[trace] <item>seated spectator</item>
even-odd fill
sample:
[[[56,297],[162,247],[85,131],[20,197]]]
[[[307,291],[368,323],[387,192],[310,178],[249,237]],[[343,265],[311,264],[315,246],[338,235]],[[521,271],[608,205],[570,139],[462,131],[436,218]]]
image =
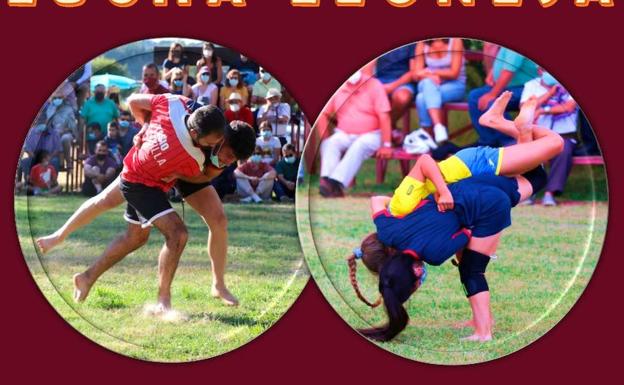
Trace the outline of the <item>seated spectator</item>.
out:
[[[273,166],[275,166],[279,160],[281,151],[282,145],[279,139],[272,134],[272,129],[268,122],[266,120],[260,124],[260,137],[258,137],[256,141],[256,145],[262,149],[263,156],[262,161],[270,164]]]
[[[285,144],[282,150],[283,157],[277,164],[275,168],[277,176],[277,182],[274,186],[274,191],[278,200],[283,202],[286,201],[291,201],[295,199],[296,186],[296,182],[298,175],[300,159],[296,156],[295,147],[291,144]]]
[[[258,124],[262,124],[263,122],[267,122],[270,124],[274,136],[278,137],[282,145],[287,142],[286,135],[291,116],[291,109],[289,104],[281,102],[282,93],[278,89],[272,88],[266,93],[266,103],[259,108],[257,119]]]
[[[460,101],[464,99],[466,87],[466,77],[463,44],[461,38],[453,39],[435,39],[417,43],[416,51],[417,55],[415,61],[414,78],[419,80],[418,85],[418,93],[416,99],[416,103],[421,128],[423,128],[434,135],[436,142],[441,143],[449,139],[446,126],[442,124],[443,120],[442,106],[446,103]]]
[[[87,150],[89,155],[94,155],[95,151],[96,144],[100,141],[104,139],[105,135],[104,135],[100,126],[98,122],[93,122],[87,126],[87,133],[86,138]]]
[[[155,95],[160,94],[164,94],[169,92],[168,83],[165,81],[160,79],[160,73],[159,69],[157,65],[153,63],[150,63],[143,66],[142,73],[143,84],[137,93],[142,94],[151,94]]]
[[[392,126],[395,127],[398,120],[408,111],[412,104],[416,93],[416,86],[413,82],[412,76],[413,62],[415,54],[415,44],[408,44],[384,54],[377,59],[375,73],[376,78],[382,82],[390,99],[391,109]]]
[[[27,195],[35,195],[39,196],[52,195],[56,195],[62,191],[62,187],[58,184],[57,177],[57,171],[54,166],[50,164],[50,155],[45,149],[37,152],[35,161],[35,165],[31,168],[28,186]]]
[[[109,153],[108,147],[105,141],[99,141],[96,146],[95,153],[84,161],[84,170],[85,180],[82,187],[82,193],[87,196],[91,197],[96,195],[104,189],[116,178],[118,165],[114,159]]]
[[[227,103],[227,108],[225,111],[225,116],[227,121],[230,122],[237,120],[243,121],[253,127],[254,121],[253,114],[249,108],[243,104],[241,96],[237,93],[232,93],[229,97]]]
[[[274,89],[281,90],[281,84],[275,79],[272,76],[269,72],[260,67],[259,73],[260,77],[254,84],[252,92],[251,103],[253,107],[259,107],[267,103],[266,97],[269,90]]]
[[[60,166],[68,169],[72,169],[71,154],[71,147],[74,140],[78,138],[78,127],[74,109],[61,90],[57,89],[53,94],[49,102],[44,107],[44,111],[47,120],[52,129],[60,138],[62,147],[62,151],[60,155]]]
[[[196,84],[192,86],[192,98],[200,104],[204,105],[212,105],[216,106],[218,101],[218,88],[211,80],[210,71],[208,67],[204,66],[199,69],[198,74],[198,80]]]
[[[118,166],[122,164],[122,147],[123,149],[120,133],[119,124],[116,120],[109,123],[107,130],[107,134],[104,140],[109,150],[110,154],[115,160]]]
[[[547,183],[542,203],[545,206],[556,206],[554,196],[562,193],[571,170],[573,153],[576,143],[577,118],[578,114],[577,104],[568,92],[559,84],[555,78],[540,67],[537,72],[541,76],[527,82],[524,86],[521,98],[521,104],[533,97],[538,99],[538,107],[536,111],[536,124],[548,128],[561,135],[564,140],[564,149],[561,153],[551,160]]]
[[[78,111],[79,109],[78,99],[73,84],[69,79],[65,79],[61,85],[57,89],[55,92],[59,94],[63,97],[65,103],[71,106],[74,111]],[[87,77],[86,85],[88,93],[89,80]],[[81,106],[85,99],[82,99],[80,106]]]
[[[249,97],[248,89],[242,79],[239,71],[235,69],[231,69],[227,74],[225,84],[220,90],[220,94],[221,108],[224,109],[226,108],[226,103],[229,98],[231,94],[236,93],[240,96],[243,106],[248,105]]]
[[[34,126],[30,129],[25,141],[23,149],[25,155],[21,158],[18,169],[18,182],[23,176],[26,181],[29,177],[35,154],[41,151],[46,151],[50,159],[49,162],[53,165],[56,170],[60,170],[60,156],[62,149],[61,139],[55,131],[51,129],[51,126],[46,124],[46,119],[44,114],[39,114]]]
[[[241,203],[249,203],[251,202],[260,203],[264,200],[270,200],[274,182],[276,175],[275,170],[268,164],[261,161],[262,157],[262,149],[257,147],[251,157],[237,168],[234,172],[237,184],[237,191],[241,198]]]
[[[184,54],[184,47],[179,43],[173,42],[170,47],[167,58],[164,60],[162,65],[163,71],[163,80],[170,84],[175,69],[181,70],[184,74],[188,75],[190,64],[187,58]],[[185,76],[184,79],[186,81],[189,79]]]
[[[468,96],[468,104],[471,121],[479,136],[478,145],[484,145],[498,147],[514,143],[513,139],[491,128],[479,124],[479,118],[491,105],[496,98],[504,91],[511,91],[513,95],[508,105],[508,110],[518,110],[524,84],[537,76],[537,66],[533,61],[505,47],[501,47],[498,51],[493,67],[486,77],[486,85],[472,90]]]
[[[171,70],[169,89],[172,94],[180,95],[191,98],[193,94],[191,87],[187,82],[187,76],[180,68],[175,68]]]
[[[259,67],[256,63],[250,60],[246,55],[240,54],[238,60],[232,63],[232,67],[240,71],[241,76],[241,80],[246,84],[250,91],[253,86],[258,79]]]
[[[98,123],[100,128],[106,128],[110,122],[119,116],[119,110],[112,100],[105,98],[106,90],[104,85],[99,84],[95,88],[94,96],[85,102],[80,111],[80,115],[87,127],[93,123]]]
[[[214,44],[207,42],[203,43],[202,56],[196,63],[197,69],[205,66],[209,69],[211,76],[211,82],[217,84],[222,84],[223,78],[222,60],[216,53]]]
[[[136,134],[140,131],[140,127],[135,123],[133,117],[129,111],[121,111],[118,121],[119,125],[119,131],[121,147],[122,160],[129,151],[133,145],[133,139]]]
[[[330,120],[335,118],[337,122],[333,135],[323,141],[320,148],[321,162],[321,174],[320,187],[321,195],[325,197],[339,197],[344,196],[343,188],[349,186],[364,161],[378,152],[381,157],[388,157],[392,154],[390,104],[383,86],[379,80],[364,75],[364,69],[354,73],[344,85],[332,97],[319,118],[317,130],[322,138],[328,131],[328,124]]]

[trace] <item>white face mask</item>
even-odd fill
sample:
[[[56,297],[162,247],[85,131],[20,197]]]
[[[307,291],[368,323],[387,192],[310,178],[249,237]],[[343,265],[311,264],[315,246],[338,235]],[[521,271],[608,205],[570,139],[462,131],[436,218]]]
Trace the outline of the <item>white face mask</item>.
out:
[[[262,77],[262,79],[266,82],[267,82],[271,79],[271,75],[267,72],[263,72]]]
[[[230,104],[230,109],[232,112],[236,112],[240,111],[241,106],[238,104]]]
[[[348,82],[353,85],[357,84],[361,79],[362,78],[362,74],[361,71],[356,71],[348,80]]]
[[[237,78],[232,78],[234,79],[229,79],[229,82],[232,87],[237,87],[238,83],[239,82]]]
[[[205,49],[204,51],[203,49],[203,53],[205,57],[211,57],[213,54],[213,50],[209,49]]]

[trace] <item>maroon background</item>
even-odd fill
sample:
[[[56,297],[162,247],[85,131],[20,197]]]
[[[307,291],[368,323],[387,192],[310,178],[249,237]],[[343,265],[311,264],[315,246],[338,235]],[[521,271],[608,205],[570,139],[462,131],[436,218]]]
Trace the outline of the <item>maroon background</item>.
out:
[[[522,8],[493,8],[489,1],[477,0],[477,8],[438,8],[432,0],[421,0],[410,8],[397,9],[381,1],[369,1],[365,9],[336,8],[331,0],[323,0],[321,9],[291,8],[288,1],[248,0],[247,8],[208,8],[199,0],[190,8],[153,8],[149,0],[124,10],[99,0],[74,9],[61,9],[48,0],[40,0],[37,8],[16,9],[0,4],[0,27],[3,38],[2,66],[3,84],[3,147],[0,180],[4,181],[0,196],[6,245],[2,269],[2,343],[4,375],[25,381],[76,380],[104,383],[130,379],[165,381],[213,380],[220,379],[238,382],[277,379],[292,381],[315,380],[380,381],[394,379],[404,382],[468,380],[468,384],[497,377],[508,383],[551,380],[585,382],[616,374],[622,347],[621,296],[619,292],[624,260],[618,253],[617,235],[622,229],[622,209],[623,179],[614,166],[623,161],[624,153],[616,152],[622,141],[622,78],[620,56],[623,14],[619,6],[606,10],[593,3],[589,8],[574,8],[571,0],[562,1],[550,9],[541,9],[535,1],[526,1]],[[42,103],[59,83],[78,66],[106,50],[134,40],[165,36],[181,36],[210,40],[241,51],[268,68],[292,92],[312,121],[338,86],[354,70],[377,55],[408,42],[434,36],[461,36],[490,40],[520,51],[544,66],[566,85],[585,111],[598,134],[610,173],[610,223],[604,251],[592,282],[573,310],[556,328],[529,347],[502,359],[474,366],[450,367],[421,364],[400,358],[377,348],[356,334],[331,310],[314,283],[308,284],[300,299],[274,328],[241,349],[212,360],[184,365],[152,364],[125,358],[97,346],[75,331],[56,314],[37,289],[22,258],[13,221],[13,181],[16,161],[27,130]]]

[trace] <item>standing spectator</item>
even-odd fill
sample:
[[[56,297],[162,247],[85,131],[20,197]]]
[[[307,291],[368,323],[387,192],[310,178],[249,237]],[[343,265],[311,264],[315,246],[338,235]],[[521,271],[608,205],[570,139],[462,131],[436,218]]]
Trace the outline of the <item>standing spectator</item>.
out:
[[[114,102],[117,107],[120,111],[127,109],[127,107],[121,98],[121,94],[120,96],[121,91],[119,87],[114,85],[108,88],[107,93],[107,97]]]
[[[180,69],[187,76],[189,71],[190,66],[187,58],[184,54],[184,47],[179,43],[173,42],[170,47],[167,58],[164,60],[162,65],[163,69],[163,80],[170,84],[174,69]],[[184,80],[188,80],[186,76]]]
[[[237,120],[243,121],[253,127],[254,123],[253,113],[251,111],[247,106],[243,104],[240,94],[236,93],[231,93],[227,101],[227,108],[225,111],[225,116],[227,121],[230,122]]]
[[[234,171],[237,183],[237,191],[241,198],[241,203],[249,203],[251,202],[260,203],[264,200],[270,200],[274,182],[276,175],[275,170],[268,164],[261,161],[262,157],[262,148],[257,147],[251,157]]]
[[[204,66],[199,69],[198,74],[198,81],[192,88],[192,98],[200,104],[204,105],[212,105],[216,106],[218,97],[218,88],[211,80],[210,71],[208,67]]]
[[[100,125],[96,122],[91,122],[87,127],[86,142],[88,154],[93,155],[95,152],[96,145],[99,141],[103,140],[105,136]]]
[[[58,90],[54,91],[62,96],[66,104],[70,105],[75,112],[79,110],[77,98],[76,93],[72,84],[69,80],[65,79],[57,89]],[[81,106],[84,101],[84,99],[80,105]],[[88,95],[88,89],[87,92]]]
[[[93,74],[91,61],[89,61],[69,76],[67,80],[68,80],[74,91],[73,96],[65,95],[76,110],[80,109],[88,97],[90,89],[90,79]]]
[[[40,114],[35,125],[30,130],[26,138],[23,150],[26,156],[21,159],[18,173],[18,177],[23,174],[27,180],[30,173],[35,154],[44,151],[48,153],[50,165],[51,163],[57,171],[60,169],[60,156],[62,149],[61,139],[58,134],[51,127],[46,121],[44,114]]]
[[[375,72],[376,78],[383,83],[391,104],[391,112],[392,126],[395,127],[397,122],[408,110],[411,106],[416,92],[416,88],[412,78],[413,62],[415,54],[415,44],[408,44],[384,54],[377,59]]]
[[[203,45],[202,54],[202,58],[199,59],[196,64],[197,68],[207,66],[211,75],[211,82],[218,84],[222,84],[223,69],[222,68],[222,59],[216,55],[214,43],[206,42]]]
[[[300,159],[296,156],[295,147],[291,144],[285,144],[282,150],[283,157],[277,164],[275,168],[277,176],[277,183],[275,183],[274,188],[275,193],[278,200],[283,202],[286,201],[291,201],[294,199],[296,190],[296,182],[298,174]]]
[[[98,123],[101,129],[107,127],[109,122],[115,119],[119,116],[119,110],[112,100],[105,98],[106,90],[105,86],[99,83],[95,88],[94,96],[85,102],[80,111],[80,115],[87,127],[93,123]]]
[[[96,195],[115,179],[117,172],[117,164],[114,159],[110,156],[108,147],[105,141],[99,141],[96,146],[95,153],[84,161],[84,170],[85,180],[82,187],[82,193],[87,196],[91,197]]]
[[[576,143],[577,118],[578,114],[577,104],[568,92],[559,84],[555,78],[543,69],[538,68],[539,77],[529,81],[524,86],[521,99],[521,104],[533,97],[537,98],[536,125],[548,128],[561,135],[564,140],[564,148],[562,152],[551,160],[551,165],[542,205],[546,206],[556,206],[554,196],[562,193],[572,167],[573,153]]]
[[[143,83],[141,87],[137,93],[142,94],[152,94],[154,95],[167,93],[169,92],[168,83],[165,81],[160,79],[160,72],[157,65],[153,63],[150,63],[143,66],[142,75]]]
[[[266,97],[266,103],[259,108],[257,119],[258,123],[268,122],[273,131],[273,135],[279,138],[282,145],[287,142],[286,135],[291,116],[291,109],[289,104],[281,102],[282,93],[278,89],[272,88],[268,90]]]
[[[60,138],[62,147],[62,151],[60,155],[60,165],[68,169],[72,169],[71,154],[71,147],[74,139],[78,138],[78,132],[77,121],[75,115],[75,111],[60,89],[57,89],[51,98],[44,111],[48,124],[51,128]]]
[[[122,164],[122,144],[119,127],[119,123],[117,121],[113,121],[108,124],[107,130],[107,134],[103,141],[107,144],[110,154],[115,160],[118,166]]]
[[[249,87],[253,86],[258,79],[258,75],[260,67],[254,62],[250,60],[246,55],[240,54],[239,58],[236,62],[232,63],[232,68],[239,69],[241,76],[241,80]]]
[[[446,103],[464,100],[466,86],[466,76],[464,59],[463,55],[464,51],[461,39],[435,39],[417,43],[414,77],[419,80],[418,87],[418,94],[416,98],[416,104],[421,127],[434,135],[436,142],[440,143],[448,140],[447,128],[443,125],[442,106]],[[433,132],[430,131],[433,126]]]
[[[169,89],[172,94],[180,95],[191,98],[193,94],[192,90],[187,81],[187,74],[178,68],[173,68],[170,75],[170,80]]]
[[[119,131],[121,147],[122,160],[129,151],[133,145],[133,138],[140,130],[134,122],[131,113],[128,111],[121,111],[118,121],[119,125]]]
[[[262,68],[260,68],[259,73],[260,77],[254,84],[253,88],[251,101],[252,105],[258,107],[267,103],[266,99],[268,91],[271,89],[281,90],[281,84],[275,79],[272,76],[269,72]]]
[[[473,124],[479,136],[478,145],[485,145],[497,147],[513,143],[513,139],[493,129],[484,126],[479,123],[479,118],[491,105],[496,98],[504,91],[510,91],[513,95],[508,105],[508,110],[518,110],[524,84],[537,76],[537,66],[533,61],[505,47],[501,47],[498,51],[493,67],[486,77],[486,85],[472,90],[468,97],[469,113]]]
[[[333,134],[321,143],[321,173],[320,190],[323,197],[339,197],[344,196],[343,189],[350,184],[364,161],[379,151],[380,157],[388,157],[392,154],[390,106],[384,87],[380,81],[374,78],[370,78],[361,70],[352,75],[349,79],[336,93],[331,99],[318,120],[318,131],[322,137],[327,132],[329,119],[337,118],[337,125]]]
[[[244,106],[248,105],[249,97],[249,93],[247,88],[244,82],[242,81],[240,72],[236,69],[231,69],[227,74],[225,83],[224,87],[221,88],[220,93],[221,108],[225,110],[226,102],[229,98],[231,94],[236,93],[240,95],[242,102]]]
[[[279,159],[282,145],[279,139],[272,134],[272,129],[268,122],[264,121],[260,126],[260,137],[258,137],[256,141],[256,145],[262,149],[263,157],[262,162],[268,163],[272,165],[276,165]]]
[[[58,185],[57,176],[57,170],[50,163],[50,154],[45,150],[37,151],[35,163],[30,172],[28,195],[56,195],[62,191],[62,187]]]

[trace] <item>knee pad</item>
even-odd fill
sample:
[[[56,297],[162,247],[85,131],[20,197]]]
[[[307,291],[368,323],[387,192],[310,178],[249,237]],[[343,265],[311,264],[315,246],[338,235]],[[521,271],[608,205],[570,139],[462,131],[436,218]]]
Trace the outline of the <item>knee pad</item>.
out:
[[[468,249],[466,249],[463,254],[461,261],[459,265],[460,278],[465,290],[467,297],[470,297],[481,292],[489,291],[487,281],[484,275],[488,264],[490,260],[490,257],[475,251]]]
[[[521,175],[528,180],[531,185],[533,190],[533,194],[537,193],[545,187],[547,182],[547,175],[542,165],[537,167]]]

